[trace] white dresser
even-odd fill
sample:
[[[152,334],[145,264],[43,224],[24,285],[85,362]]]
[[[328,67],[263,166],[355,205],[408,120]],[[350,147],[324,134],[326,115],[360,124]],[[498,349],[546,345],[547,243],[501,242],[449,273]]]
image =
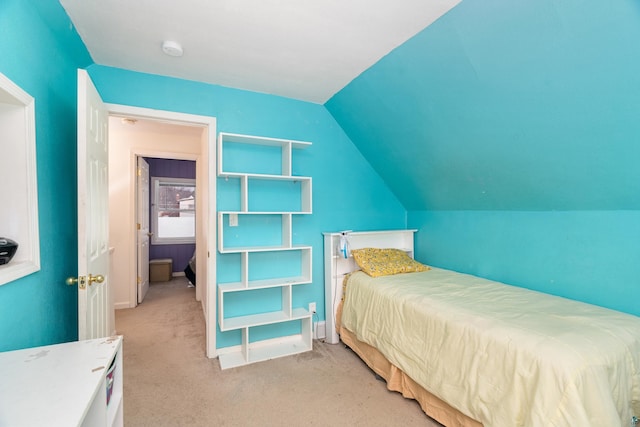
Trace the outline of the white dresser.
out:
[[[119,336],[39,347],[0,353],[0,426],[14,427],[27,426],[91,426],[123,426],[123,380],[122,337]],[[107,405],[107,388],[111,383],[111,394]]]

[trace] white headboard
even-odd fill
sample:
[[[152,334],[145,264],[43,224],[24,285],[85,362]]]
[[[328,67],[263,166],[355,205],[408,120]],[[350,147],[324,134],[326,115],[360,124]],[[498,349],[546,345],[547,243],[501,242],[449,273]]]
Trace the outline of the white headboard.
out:
[[[357,265],[350,255],[345,259],[340,251],[340,240],[344,233],[347,240],[349,249],[357,249],[369,247],[382,248],[396,248],[404,250],[413,258],[414,244],[414,233],[418,230],[383,230],[381,231],[353,232],[342,232],[324,233],[325,294],[326,342],[336,345],[339,341],[339,337],[335,329],[336,321],[336,311],[342,296],[342,283],[345,275],[358,269]]]

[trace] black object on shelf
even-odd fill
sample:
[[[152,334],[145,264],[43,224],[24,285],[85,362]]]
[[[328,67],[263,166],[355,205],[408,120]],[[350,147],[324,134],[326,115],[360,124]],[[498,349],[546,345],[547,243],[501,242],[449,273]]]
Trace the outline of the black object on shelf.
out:
[[[17,251],[18,245],[16,242],[8,238],[0,237],[0,265],[8,264]]]

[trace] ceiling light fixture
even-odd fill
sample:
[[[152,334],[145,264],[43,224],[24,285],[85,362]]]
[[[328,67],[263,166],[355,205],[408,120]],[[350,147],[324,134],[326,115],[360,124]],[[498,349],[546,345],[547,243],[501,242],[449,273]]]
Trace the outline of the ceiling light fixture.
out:
[[[167,55],[175,57],[181,57],[183,54],[183,48],[178,42],[174,41],[167,40],[163,42],[162,47],[162,51]]]
[[[126,118],[126,117],[121,119],[122,124],[130,125],[132,126],[136,124],[137,123],[137,119],[130,118]]]

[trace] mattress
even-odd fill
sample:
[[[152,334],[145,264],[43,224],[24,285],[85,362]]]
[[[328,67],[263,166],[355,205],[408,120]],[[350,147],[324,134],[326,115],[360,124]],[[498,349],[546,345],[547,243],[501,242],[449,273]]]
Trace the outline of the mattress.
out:
[[[640,317],[446,270],[434,268],[426,272],[372,278],[361,272],[353,273],[348,281],[340,323],[359,340],[375,348],[419,385],[464,414],[488,427],[519,426],[628,426],[633,415],[640,415]]]

